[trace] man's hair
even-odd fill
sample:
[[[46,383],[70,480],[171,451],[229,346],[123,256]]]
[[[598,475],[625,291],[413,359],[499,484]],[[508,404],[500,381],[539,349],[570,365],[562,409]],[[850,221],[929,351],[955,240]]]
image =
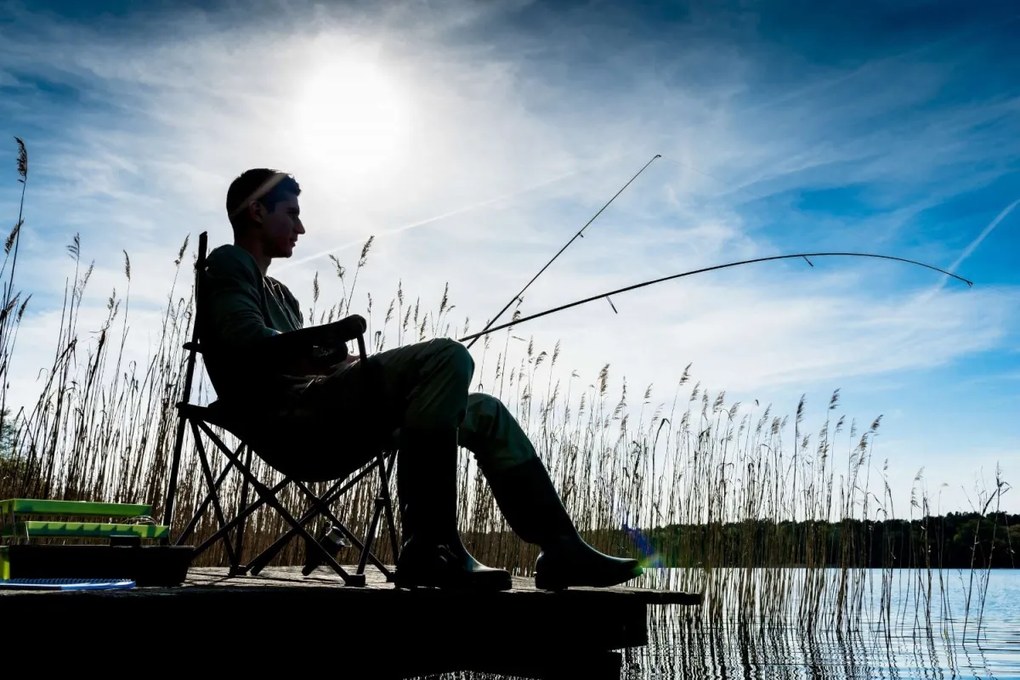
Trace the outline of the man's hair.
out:
[[[259,202],[271,213],[274,209],[277,203],[290,195],[296,196],[300,194],[300,187],[292,176],[273,169],[263,168],[248,169],[232,181],[227,193],[226,200],[226,208],[229,220],[234,231],[241,232],[254,225],[247,207],[254,202]],[[259,196],[260,190],[264,189],[267,182],[271,184],[276,175],[284,175],[272,186]]]

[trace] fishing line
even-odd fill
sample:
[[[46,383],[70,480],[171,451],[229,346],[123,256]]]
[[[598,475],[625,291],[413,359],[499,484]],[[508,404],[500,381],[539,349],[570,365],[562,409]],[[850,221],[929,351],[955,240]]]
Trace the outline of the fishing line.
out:
[[[554,256],[543,266],[521,290],[509,300],[503,308],[490,320],[482,331],[470,337],[471,341],[467,346],[468,350],[473,345],[475,340],[488,332],[493,324],[504,314],[514,302],[520,300],[522,295],[547,268],[578,238],[583,238],[583,233],[602,212],[656,159],[661,158],[661,154],[656,154],[615,193]]]

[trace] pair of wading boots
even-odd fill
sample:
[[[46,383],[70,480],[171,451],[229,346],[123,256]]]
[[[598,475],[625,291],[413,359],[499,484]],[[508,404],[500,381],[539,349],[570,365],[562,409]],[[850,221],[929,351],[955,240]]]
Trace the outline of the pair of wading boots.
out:
[[[509,590],[512,586],[510,574],[504,570],[487,567],[474,558],[461,542],[457,527],[457,434],[455,429],[443,430],[411,430],[402,432],[397,471],[397,489],[402,527],[402,545],[396,566],[395,583],[400,588],[430,587],[487,590]],[[559,590],[574,586],[606,587],[622,583],[641,574],[642,570],[636,560],[605,555],[586,543],[580,536],[562,504],[542,462],[536,458],[488,479],[496,501],[512,529],[525,541],[538,545],[542,549],[535,566],[535,586],[540,589]]]

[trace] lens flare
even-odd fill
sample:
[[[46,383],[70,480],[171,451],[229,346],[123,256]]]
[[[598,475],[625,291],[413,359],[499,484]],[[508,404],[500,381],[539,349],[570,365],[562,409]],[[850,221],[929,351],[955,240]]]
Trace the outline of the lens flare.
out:
[[[664,567],[660,554],[656,550],[650,539],[644,533],[637,529],[624,524],[622,528],[642,554],[639,564],[643,569],[658,568]]]

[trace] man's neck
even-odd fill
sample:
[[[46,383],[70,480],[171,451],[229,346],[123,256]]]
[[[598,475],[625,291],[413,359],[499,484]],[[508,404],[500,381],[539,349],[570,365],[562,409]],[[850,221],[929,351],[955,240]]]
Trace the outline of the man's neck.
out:
[[[248,252],[252,256],[263,276],[266,276],[271,259],[263,253],[260,242],[251,239],[235,238],[234,244]]]

